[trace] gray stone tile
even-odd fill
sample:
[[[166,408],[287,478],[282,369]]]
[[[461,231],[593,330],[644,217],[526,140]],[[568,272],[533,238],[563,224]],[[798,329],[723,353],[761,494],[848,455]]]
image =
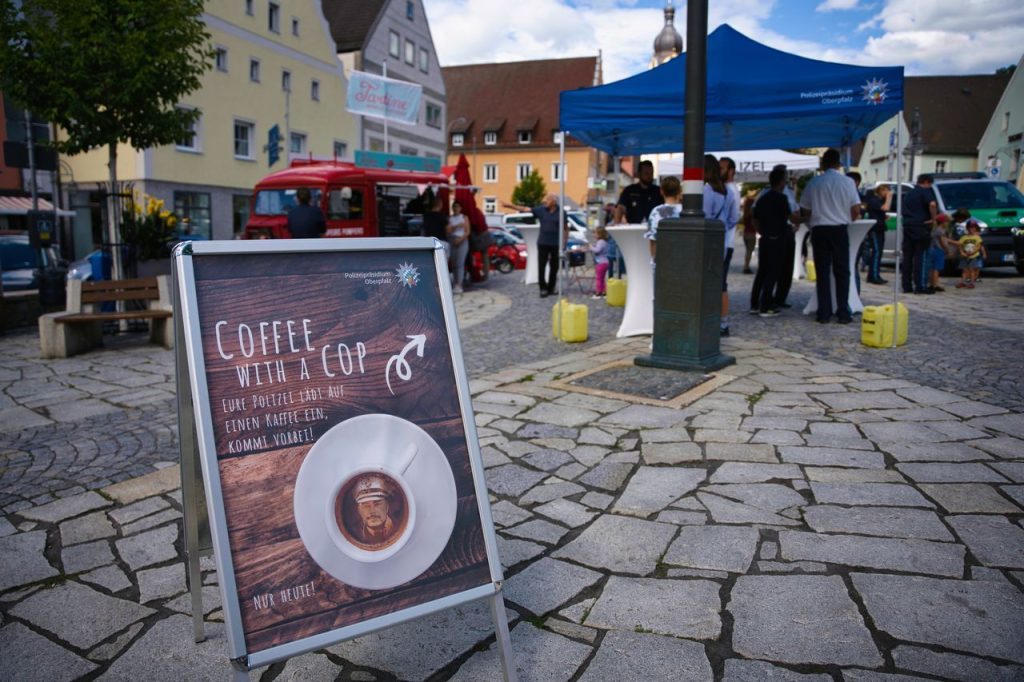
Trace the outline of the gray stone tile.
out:
[[[921,678],[915,675],[908,675],[880,672],[871,670],[855,669],[845,669],[842,671],[844,682],[918,682]]]
[[[511,538],[506,538],[500,534],[497,535],[499,557],[504,568],[508,569],[523,561],[530,560],[543,553],[546,548],[541,545],[524,540]]]
[[[981,463],[898,463],[896,468],[917,483],[989,482],[1006,483],[1006,479],[991,468]]]
[[[644,444],[659,443],[672,443],[687,442],[691,440],[688,430],[684,427],[674,427],[676,428],[654,429],[645,429],[640,431],[640,436],[641,440]]]
[[[826,674],[808,674],[800,673],[762,661],[753,661],[738,659],[726,659],[725,664],[723,682],[763,682],[767,680],[774,682],[832,682],[832,677]]]
[[[671,525],[612,515],[605,515],[599,517],[575,539],[554,553],[554,557],[569,559],[595,568],[633,575],[646,575],[655,569],[657,563],[677,529]]]
[[[965,444],[974,447],[1001,458],[1008,459],[1013,459],[1020,458],[1024,444],[1020,438],[1005,436],[975,440]]]
[[[125,630],[112,641],[108,642],[97,647],[88,653],[89,658],[94,661],[107,661],[112,659],[122,652],[129,643],[136,637],[143,627],[143,623],[136,623]]]
[[[145,498],[170,493],[180,487],[180,471],[178,465],[173,465],[141,476],[116,483],[103,489],[104,494],[112,498],[122,505],[127,505]]]
[[[966,443],[930,443],[897,442],[880,444],[881,449],[890,454],[897,460],[903,462],[954,462],[987,461],[993,459],[990,455]]]
[[[993,462],[988,465],[1000,472],[1003,476],[1012,481],[1019,483],[1024,483],[1024,462]],[[1022,450],[1022,456],[1024,456],[1024,450]]]
[[[844,467],[878,469],[885,469],[885,463],[884,456],[880,453],[830,447],[783,446],[778,449],[783,462],[821,467]]]
[[[778,462],[774,445],[762,443],[736,442],[708,442],[705,446],[705,455],[708,460],[721,460],[729,462],[750,462],[773,463]]]
[[[201,598],[203,614],[208,617],[214,611],[220,609],[222,605],[220,591],[216,585],[203,585],[201,592]],[[176,612],[191,616],[192,612],[191,592],[186,592],[174,598],[164,602],[164,607]]]
[[[83,517],[71,519],[60,524],[60,531],[61,543],[63,547],[69,547],[73,545],[109,537],[117,533],[104,512],[97,512]]]
[[[305,682],[309,680],[334,680],[342,671],[342,667],[334,663],[323,654],[309,653],[294,658],[288,659],[280,675],[275,679],[284,682]]]
[[[906,485],[879,483],[845,483],[811,482],[811,486],[815,499],[822,504],[829,504],[891,506],[934,507],[934,505],[921,496],[913,487]]]
[[[573,460],[572,462],[558,469],[553,473],[560,478],[569,480],[574,479],[587,471],[586,467]]]
[[[590,467],[603,461],[610,451],[608,448],[596,445],[583,445],[574,447],[570,441],[569,452],[577,461],[585,466]]]
[[[780,531],[779,538],[782,558],[792,561],[815,561],[861,567],[953,577],[958,578],[963,576],[964,548],[959,545],[912,539],[821,534],[797,531]]]
[[[775,483],[740,483],[734,484],[708,485],[703,487],[702,491],[736,500],[757,508],[770,511],[779,511],[790,507],[806,505],[806,499],[799,493],[787,486]]]
[[[614,446],[617,441],[617,437],[599,428],[591,427],[584,427],[580,432],[578,443],[607,446]]]
[[[595,487],[606,491],[615,492],[619,490],[634,467],[634,465],[624,462],[603,462],[578,478],[577,481],[587,486]]]
[[[596,603],[585,620],[586,625],[608,630],[640,631],[699,640],[716,639],[721,631],[719,584],[704,580],[677,580],[638,578],[626,578],[611,576]]]
[[[691,442],[670,443],[644,443],[641,447],[641,451],[644,462],[649,465],[654,464],[674,464],[701,461],[703,456],[700,446]]]
[[[687,414],[675,409],[652,406],[638,405],[631,405],[602,418],[602,424],[622,426],[629,429],[642,428],[668,428],[678,425],[687,418]]]
[[[799,467],[794,464],[769,464],[738,462],[725,462],[713,473],[709,483],[715,484],[736,483],[758,483],[776,480],[803,479],[803,475]]]
[[[153,600],[171,597],[186,591],[185,568],[184,563],[178,563],[169,566],[139,571],[136,575],[139,587],[140,596],[139,603],[146,603]]]
[[[1006,485],[1000,486],[1000,490],[1005,494],[1012,498],[1019,506],[1024,507],[1024,485]]]
[[[591,511],[581,504],[563,499],[557,499],[534,508],[535,512],[573,528],[584,525],[594,518],[596,512]]]
[[[46,542],[46,531],[33,531],[0,538],[0,592],[19,586],[25,585],[58,575],[58,571],[51,566],[43,554]]]
[[[521,622],[510,632],[517,677],[524,682],[544,682],[557,679],[567,679],[572,676],[592,651],[591,647],[572,640],[555,633],[540,629],[529,623]],[[502,680],[502,668],[496,645],[492,644],[487,650],[474,654],[450,679],[454,682],[478,682],[482,680]]]
[[[548,449],[541,449],[528,454],[522,457],[520,461],[538,469],[551,472],[568,463],[575,461],[571,456],[564,452]]]
[[[673,501],[694,490],[706,478],[706,473],[703,469],[687,468],[672,468],[640,466],[631,478],[625,490],[613,507],[614,512],[643,518],[662,510]]]
[[[985,515],[948,516],[947,521],[975,557],[985,566],[1024,569],[1024,529],[1011,523],[1004,517]]]
[[[114,565],[102,567],[79,576],[81,580],[100,586],[111,592],[118,592],[131,586],[132,584],[128,577],[121,569]]]
[[[752,432],[724,429],[718,429],[700,428],[695,430],[694,437],[694,441],[702,443],[716,443],[739,444],[748,443],[752,435]]]
[[[965,682],[975,682],[982,680],[993,682],[1014,682],[1024,678],[1024,667],[1011,665],[1001,666],[982,659],[955,653],[939,652],[924,648],[907,645],[899,645],[892,652],[893,660],[897,668]]]
[[[873,409],[900,408],[913,407],[914,404],[892,391],[866,391],[864,392],[830,393],[818,395],[818,399],[834,410],[839,411]]]
[[[90,491],[83,494],[57,500],[44,505],[21,511],[20,515],[26,519],[51,523],[55,523],[98,509],[107,507],[112,504],[97,493]]]
[[[607,509],[614,499],[612,496],[603,493],[593,492],[587,492],[580,500],[581,503],[591,508],[602,510]]]
[[[1005,659],[1019,663],[1024,662],[1024,651],[1020,637],[1024,629],[1024,603],[1015,587],[996,582],[949,580],[912,576],[853,573],[852,581],[876,627],[899,640],[937,645],[957,651]]]
[[[501,500],[491,505],[491,513],[492,519],[497,526],[502,527],[514,525],[530,518],[532,514],[505,500]]]
[[[726,526],[709,525],[700,527],[685,527],[680,529],[678,537],[674,540],[665,555],[663,560],[666,564],[691,568],[742,573],[747,571],[753,559],[759,538],[757,529]]]
[[[953,541],[954,538],[935,512],[921,509],[882,507],[857,507],[853,508],[824,505],[807,506],[803,512],[805,521],[811,528],[820,533],[850,533],[895,538],[907,538],[946,541]]]
[[[85,586],[70,581],[51,588],[38,591],[11,609],[13,615],[53,634],[58,638],[80,649],[88,649],[117,632],[153,613],[153,610],[125,600],[111,597]],[[87,618],[68,618],[67,606],[72,603],[78,613],[88,614]]]
[[[850,469],[831,467],[807,467],[803,468],[808,481],[815,481],[825,483],[906,483],[907,479],[897,471],[878,469]]]
[[[1018,413],[1010,413],[1000,415],[979,417],[971,420],[970,425],[975,427],[995,430],[1018,439],[1024,439],[1024,414]]]
[[[545,478],[546,474],[539,472],[514,464],[495,467],[487,470],[485,476],[489,490],[497,494],[517,497],[521,495]]]
[[[867,423],[860,425],[867,438],[878,443],[938,443],[956,439],[929,424],[922,422],[887,422]]]
[[[549,617],[544,622],[545,628],[562,635],[573,639],[584,640],[592,644],[597,639],[598,631],[592,628],[586,627],[554,617]]]
[[[778,446],[787,445],[804,445],[805,441],[803,437],[796,432],[780,430],[762,429],[755,432],[750,441],[751,444],[769,444]]]
[[[742,422],[742,426],[745,430],[764,429],[778,430],[796,432],[802,432],[807,428],[808,422],[806,419],[795,417],[773,417],[753,416],[744,418]]]
[[[884,662],[841,578],[837,576],[739,576],[733,589],[727,608],[733,616],[733,648],[742,656],[794,664],[857,665],[876,667]]]
[[[799,525],[800,522],[793,519],[784,517],[767,510],[706,493],[698,493],[698,497],[711,514],[712,518],[716,523],[729,524],[744,524],[777,525],[786,526]]]
[[[519,500],[520,504],[526,505],[539,503],[543,504],[556,499],[572,496],[585,491],[585,488],[575,483],[566,481],[554,480],[535,487],[524,495]]]
[[[69,575],[89,570],[114,563],[114,557],[106,540],[100,540],[92,542],[73,546],[62,551],[61,556],[64,574]]]
[[[921,386],[918,387],[904,388],[896,390],[899,395],[922,405],[936,405],[960,402],[963,400],[962,396],[932,388]]]
[[[9,680],[45,680],[49,682],[60,682],[79,679],[96,669],[96,665],[37,634],[19,623],[11,623],[0,629],[0,658],[3,662],[3,676]]]
[[[696,642],[657,635],[617,631],[611,631],[604,638],[599,649],[580,678],[580,682],[605,682],[609,680],[643,680],[647,682],[677,682],[682,679],[691,682],[713,681],[712,670],[702,645]]]
[[[5,537],[13,534],[17,532],[17,529],[4,517],[0,516],[0,537]]]
[[[176,509],[170,508],[152,515],[145,517],[121,527],[121,532],[123,536],[129,536],[164,524],[181,518],[181,513]]]
[[[565,528],[542,519],[534,519],[510,528],[503,529],[503,533],[532,541],[550,544],[555,544],[569,531]]]
[[[121,539],[115,542],[117,550],[121,557],[130,568],[134,570],[177,558],[178,554],[174,544],[178,537],[178,530],[176,526],[166,526],[156,529]]]
[[[517,416],[523,420],[568,427],[575,427],[592,424],[601,418],[599,413],[588,409],[563,405],[556,403],[547,403],[533,408]]]
[[[579,593],[602,579],[602,574],[592,570],[564,562],[545,557],[533,563],[520,572],[506,580],[505,597],[537,615],[543,615],[574,599]]]
[[[993,486],[979,483],[966,483],[962,484],[922,484],[918,486],[920,490],[940,504],[943,508],[952,513],[985,513],[1008,514],[1021,513],[1022,509],[999,494]]]
[[[704,525],[707,521],[707,516],[701,512],[690,512],[674,509],[669,509],[659,513],[654,520],[658,522],[679,525]]]
[[[827,569],[826,565],[822,563],[805,561],[795,562],[763,561],[757,561],[757,568],[763,573],[777,573],[804,574],[825,573]]]
[[[104,680],[147,680],[172,682],[186,677],[197,680],[224,679],[231,671],[225,655],[227,644],[224,624],[207,622],[204,627],[207,638],[203,643],[193,643],[192,620],[184,615],[174,615],[155,624],[123,654],[116,659],[104,675]]]

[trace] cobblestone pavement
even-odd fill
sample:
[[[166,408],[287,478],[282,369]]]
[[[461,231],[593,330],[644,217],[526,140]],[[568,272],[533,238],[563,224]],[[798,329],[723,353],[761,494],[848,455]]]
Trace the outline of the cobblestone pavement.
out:
[[[629,393],[595,393],[572,387],[570,375],[645,353],[649,338],[613,340],[618,311],[590,301],[591,341],[571,347],[549,339],[551,299],[540,299],[510,275],[462,296],[457,307],[501,556],[520,680],[1024,680],[1024,435],[1019,366],[1006,349],[1019,347],[1023,279],[988,277],[978,290],[911,299],[911,340],[903,350],[861,350],[854,326],[816,325],[793,312],[771,320],[749,317],[734,297],[733,334],[722,346],[738,363],[724,370],[715,389],[679,408],[652,405]],[[194,646],[179,538],[181,508],[174,436],[172,354],[129,338],[75,359],[38,361],[33,333],[0,339],[0,656],[8,679],[223,679],[229,674],[216,571],[203,559],[207,641]],[[254,680],[500,680],[487,609],[466,606],[254,671]],[[967,354],[999,378],[960,370]],[[970,353],[997,343],[1004,365]],[[734,294],[743,297],[744,276],[732,275]],[[794,304],[809,293],[808,284],[794,286]],[[985,389],[1007,394],[979,399]]]

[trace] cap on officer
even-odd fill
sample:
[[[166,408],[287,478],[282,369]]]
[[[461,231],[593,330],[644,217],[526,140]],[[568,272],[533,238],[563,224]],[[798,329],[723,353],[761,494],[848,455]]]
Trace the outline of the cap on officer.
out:
[[[370,475],[362,477],[356,485],[354,496],[357,503],[373,500],[382,500],[387,499],[389,491],[389,487],[383,476],[377,475]]]

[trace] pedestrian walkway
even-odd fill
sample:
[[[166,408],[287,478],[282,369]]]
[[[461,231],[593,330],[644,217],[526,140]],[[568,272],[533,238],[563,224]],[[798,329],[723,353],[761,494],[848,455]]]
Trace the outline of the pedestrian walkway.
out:
[[[647,352],[649,337],[612,339],[612,312],[593,306],[592,339],[579,347],[550,342],[550,302],[523,295],[510,278],[461,294],[456,303],[470,375],[473,404],[506,580],[505,592],[520,680],[1024,680],[1024,414],[1021,410],[963,396],[973,391],[941,390],[886,368],[885,354],[869,369],[829,358],[829,339],[782,347],[759,339],[759,328],[802,340],[821,329],[794,315],[743,324],[722,346],[738,362],[692,390],[672,371],[634,368],[629,360]],[[194,645],[182,553],[171,352],[129,340],[70,360],[39,361],[33,333],[0,340],[0,615],[0,653],[7,679],[225,679],[227,652],[213,561],[202,561],[208,641]],[[487,608],[473,605],[439,614],[252,672],[253,680],[498,680],[500,675]],[[498,357],[480,350],[492,340],[500,345]],[[851,329],[830,324],[829,335]]]

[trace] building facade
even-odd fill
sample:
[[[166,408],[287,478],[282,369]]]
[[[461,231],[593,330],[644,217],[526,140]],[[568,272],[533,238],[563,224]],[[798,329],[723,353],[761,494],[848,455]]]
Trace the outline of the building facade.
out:
[[[353,70],[382,75],[386,67],[388,78],[419,84],[424,89],[418,121],[413,126],[390,122],[386,129],[382,118],[359,116],[359,148],[441,160],[444,156],[447,99],[445,86],[422,0],[322,0],[323,11],[329,22],[340,60],[347,75]]]
[[[977,171],[978,144],[1009,78],[1005,74],[988,75],[907,77],[904,81],[904,100],[906,109],[869,133],[857,164],[865,183],[896,179],[897,171],[902,179],[912,181],[910,174]],[[900,144],[905,151],[903,155],[896,154],[897,135]]]
[[[601,81],[600,60],[596,57],[455,66],[443,68],[448,95],[449,109],[447,165],[455,165],[462,153],[469,160],[472,183],[479,188],[478,205],[486,213],[504,213],[502,202],[510,202],[515,186],[536,169],[549,192],[559,194],[563,169],[560,164],[559,98],[560,91],[598,85]],[[572,207],[586,206],[593,179],[603,177],[599,153],[568,136],[565,141],[565,162],[564,171],[566,204]]]
[[[1022,56],[994,110],[978,145],[977,165],[979,169],[984,169],[993,177],[1008,180],[1024,190],[1024,174],[1021,170],[1022,156],[1024,152],[1024,56]]]
[[[207,0],[204,19],[215,53],[214,65],[202,77],[202,87],[182,100],[178,106],[199,109],[202,113],[191,134],[175,144],[138,151],[122,144],[118,150],[118,179],[133,185],[134,189],[162,200],[181,219],[188,218],[192,233],[206,239],[231,239],[245,227],[253,185],[268,173],[286,168],[291,158],[348,158],[359,144],[357,120],[345,110],[347,85],[327,22],[318,3],[287,3],[271,0]],[[75,251],[81,255],[103,240],[102,193],[107,177],[106,148],[64,158],[67,167],[61,177],[69,191],[66,206],[75,211]],[[278,159],[271,165],[268,147],[270,130],[276,125],[282,144]]]

